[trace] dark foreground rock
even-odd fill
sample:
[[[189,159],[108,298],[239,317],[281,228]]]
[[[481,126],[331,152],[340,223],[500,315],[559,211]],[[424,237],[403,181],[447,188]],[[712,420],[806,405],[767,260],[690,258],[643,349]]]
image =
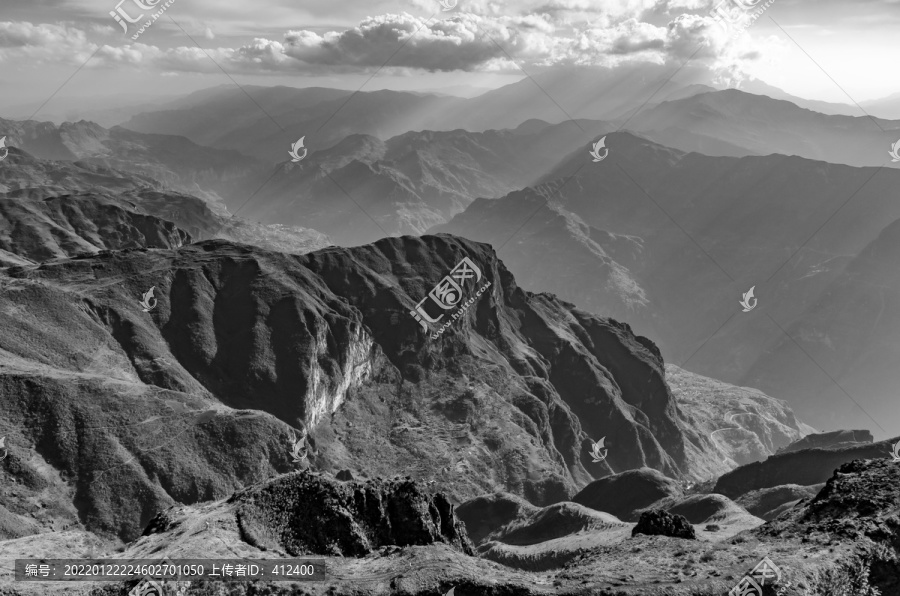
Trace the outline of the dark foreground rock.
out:
[[[443,494],[428,494],[414,481],[408,479],[340,482],[319,474],[302,472],[282,476],[257,487],[235,494],[230,501],[237,503],[237,520],[244,540],[260,549],[282,549],[295,556],[310,554],[361,557],[383,546],[406,546],[445,543],[467,554],[473,554],[473,548],[462,524],[454,515],[454,507]]]
[[[632,537],[639,534],[654,535],[659,535],[677,538],[690,539],[696,539],[696,534],[694,528],[685,517],[677,514],[671,514],[664,510],[651,510],[641,514],[639,521],[632,531]]]

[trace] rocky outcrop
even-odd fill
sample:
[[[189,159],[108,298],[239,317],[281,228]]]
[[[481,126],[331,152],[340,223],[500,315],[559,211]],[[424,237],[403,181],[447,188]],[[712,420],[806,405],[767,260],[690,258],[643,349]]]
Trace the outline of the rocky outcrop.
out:
[[[889,458],[853,460],[838,467],[828,479],[823,489],[807,503],[793,509],[754,531],[759,537],[769,540],[796,540],[839,545],[841,550],[853,552],[835,565],[845,574],[848,569],[858,578],[857,585],[862,581],[880,590],[881,594],[900,594],[900,492],[896,489],[900,482],[900,466]]]
[[[735,499],[751,491],[791,484],[806,486],[818,484],[826,481],[835,469],[843,464],[859,458],[876,458],[889,457],[896,439],[875,443],[829,449],[807,449],[799,451],[781,453],[768,458],[762,462],[752,463],[738,468],[720,477],[716,483],[714,491]]]
[[[281,549],[295,556],[314,554],[334,556],[362,557],[381,547],[390,545],[403,546],[445,543],[468,555],[474,552],[462,523],[455,517],[453,505],[441,494],[429,495],[413,480],[371,480],[363,482],[340,482],[314,473],[302,472],[286,475],[234,495],[230,501],[237,505],[237,519],[244,540],[261,549]]]
[[[681,497],[683,494],[678,483],[655,470],[644,468],[637,470],[632,470],[594,481],[586,486],[571,499],[575,502],[595,510],[606,512],[626,521],[636,521],[639,511],[664,499]]]
[[[867,430],[839,430],[830,432],[811,434],[804,437],[780,449],[777,453],[788,453],[813,448],[824,449],[844,447],[852,446],[860,444],[870,444],[875,441],[871,432]]]
[[[658,535],[676,538],[691,539],[696,539],[696,533],[693,527],[687,519],[680,515],[676,514],[672,514],[664,510],[651,510],[642,513],[636,525],[632,530],[632,537],[639,534],[654,535]]]

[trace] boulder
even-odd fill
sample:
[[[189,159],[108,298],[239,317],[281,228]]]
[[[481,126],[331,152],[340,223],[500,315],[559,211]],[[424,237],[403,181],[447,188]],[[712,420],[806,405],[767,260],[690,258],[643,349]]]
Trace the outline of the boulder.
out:
[[[675,538],[692,539],[696,539],[696,533],[694,528],[685,517],[677,514],[672,514],[664,510],[656,509],[642,513],[638,522],[632,531],[632,537],[639,534],[654,535],[661,535]]]
[[[443,494],[430,494],[414,480],[375,480],[343,482],[310,472],[299,472],[285,475],[234,495],[229,501],[237,505],[237,519],[244,541],[265,550],[282,549],[294,556],[311,554],[362,557],[385,546],[404,546],[443,543],[466,554],[473,554],[474,550],[463,525],[456,517],[453,506]]]

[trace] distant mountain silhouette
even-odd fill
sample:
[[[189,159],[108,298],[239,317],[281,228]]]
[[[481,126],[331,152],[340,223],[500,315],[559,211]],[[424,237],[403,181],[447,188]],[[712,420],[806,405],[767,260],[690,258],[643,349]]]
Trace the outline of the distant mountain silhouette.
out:
[[[700,93],[684,99],[664,102],[641,113],[628,124],[628,128],[669,146],[687,151],[699,150],[709,155],[734,155],[732,147],[741,147],[752,154],[763,155],[776,154],[790,155],[854,166],[892,166],[888,150],[900,137],[900,120],[889,120],[869,117],[859,110],[854,116],[824,114],[800,107],[788,101],[732,90]],[[696,141],[697,135],[719,141],[724,147],[709,143],[701,145]]]
[[[57,126],[48,122],[26,121],[12,121],[0,119],[0,126],[7,136],[7,144],[23,150],[40,159],[69,161],[96,166],[103,166],[154,180],[157,188],[194,194],[224,209],[224,199],[241,200],[245,195],[234,195],[242,181],[259,171],[261,163],[234,151],[227,151],[201,146],[180,135],[144,134],[118,127],[107,129],[90,121],[67,122]]]
[[[383,141],[371,136],[351,135],[333,147],[312,153],[300,163],[288,163],[277,166],[242,212],[246,217],[268,223],[281,223],[306,226],[322,231],[341,245],[356,245],[394,234],[421,234],[434,225],[447,221],[478,197],[498,197],[536,180],[554,166],[558,155],[586,142],[609,127],[601,122],[574,122],[552,125],[539,121],[530,121],[519,129],[473,133],[460,130],[445,132],[411,132]]]
[[[328,148],[350,135],[363,134],[385,139],[414,130],[447,128],[440,125],[443,111],[466,100],[427,94],[387,91],[358,92],[321,88],[261,87],[249,85],[238,89],[232,86],[202,90],[163,106],[163,110],[140,114],[123,123],[124,127],[138,132],[183,135],[195,142],[206,146],[239,151],[246,156],[272,163],[284,161],[292,144],[305,135],[310,152]]]

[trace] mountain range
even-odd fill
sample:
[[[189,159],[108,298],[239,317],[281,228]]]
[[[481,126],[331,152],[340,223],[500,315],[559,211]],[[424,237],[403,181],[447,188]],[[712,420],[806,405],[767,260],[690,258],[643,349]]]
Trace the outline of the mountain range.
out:
[[[656,338],[667,357],[680,364],[690,360],[690,369],[737,384],[759,387],[771,395],[790,395],[792,406],[814,426],[831,426],[853,403],[840,391],[840,399],[820,395],[830,381],[821,368],[832,361],[796,348],[794,342],[818,339],[828,344],[835,318],[819,319],[814,337],[791,326],[811,316],[803,312],[832,290],[850,256],[861,253],[882,231],[884,223],[900,219],[900,206],[891,198],[900,181],[895,170],[851,167],[779,155],[733,158],[684,153],[624,132],[606,135],[609,158],[595,164],[585,148],[575,150],[531,187],[495,200],[478,200],[446,224],[431,229],[491,243],[525,287],[533,291],[550,290],[588,310],[627,321],[641,333]],[[888,350],[864,386],[856,386],[869,411],[880,398],[876,391],[894,379]],[[844,342],[849,352],[867,341],[862,330],[871,329],[871,310],[858,311],[842,323],[845,335],[854,329],[854,342]],[[740,312],[738,300],[752,286],[764,308],[748,316]],[[855,426],[871,426],[873,421],[858,411],[852,417]],[[781,344],[781,351],[769,358],[765,351]],[[833,410],[836,400],[845,404],[838,414]],[[883,285],[872,274],[866,283]],[[809,372],[804,375],[792,374],[799,367]],[[883,408],[878,415],[893,416]]]
[[[500,197],[521,186],[535,181],[555,165],[546,155],[568,151],[570,147],[584,144],[609,127],[602,122],[566,123],[553,126],[530,120],[514,130],[472,133],[461,130],[445,132],[411,132],[383,141],[371,136],[352,135],[330,148],[315,152],[300,163],[286,162],[277,167],[242,212],[248,218],[268,223],[278,222],[309,227],[321,231],[341,245],[368,243],[386,235],[421,234],[433,226],[445,222],[462,211],[477,197]]]
[[[329,576],[301,587],[271,582],[177,583],[189,593],[436,596],[585,594],[722,596],[766,557],[781,568],[770,593],[874,596],[899,590],[896,410],[888,393],[895,384],[900,233],[899,172],[885,164],[896,122],[856,116],[848,106],[800,100],[756,81],[743,91],[717,91],[699,71],[688,69],[671,82],[666,67],[558,69],[468,99],[440,94],[253,87],[206,89],[134,116],[126,126],[0,120],[10,149],[0,162],[0,553],[6,567],[24,557],[317,557]],[[0,593],[13,595],[69,593],[70,585],[15,582],[0,573]],[[82,594],[111,596],[138,589],[135,580],[79,585]],[[302,136],[309,154],[290,162],[286,151]],[[607,154],[588,153],[602,139]]]

